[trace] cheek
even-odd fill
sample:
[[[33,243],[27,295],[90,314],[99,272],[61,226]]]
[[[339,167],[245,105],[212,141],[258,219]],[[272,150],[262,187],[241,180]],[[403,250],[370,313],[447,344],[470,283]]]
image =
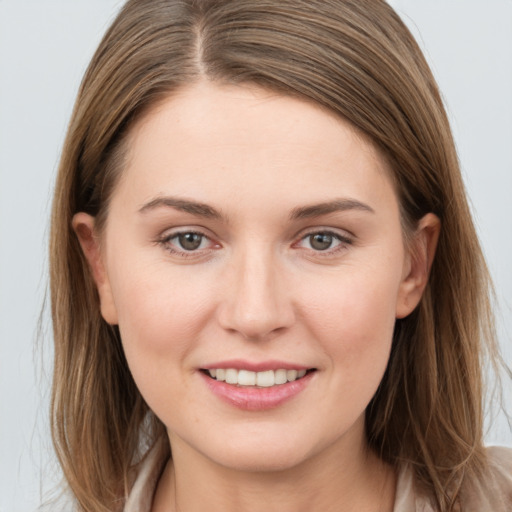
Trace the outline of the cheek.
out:
[[[119,326],[127,357],[133,355],[139,358],[168,358],[176,361],[182,358],[192,349],[198,334],[202,329],[212,303],[212,292],[207,281],[195,272],[181,269],[177,271],[165,261],[150,262],[142,260],[125,267],[118,265],[113,273],[112,288],[118,314]]]
[[[304,303],[305,314],[309,319],[308,324],[313,336],[320,341],[322,347],[334,366],[343,366],[345,376],[363,371],[383,372],[389,356],[395,322],[395,310],[399,284],[399,268],[395,273],[392,267],[388,267],[389,272],[363,271],[346,272],[338,279],[332,278],[322,287],[316,287],[314,294],[309,293],[308,304]]]
[[[112,276],[113,292],[118,312],[119,329],[125,354],[130,370],[138,388],[149,407],[157,413],[162,420],[167,419],[164,412],[180,406],[180,396],[186,394],[190,382],[182,377],[189,366],[189,358],[201,341],[201,335],[214,299],[205,279],[186,271],[175,271],[165,262],[157,262],[139,261],[124,267],[118,264]],[[179,394],[173,393],[177,389],[181,389]]]

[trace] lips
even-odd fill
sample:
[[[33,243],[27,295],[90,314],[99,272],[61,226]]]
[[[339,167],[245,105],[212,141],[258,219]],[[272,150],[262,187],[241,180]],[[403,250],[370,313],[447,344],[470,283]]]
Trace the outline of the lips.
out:
[[[261,411],[274,408],[292,399],[304,390],[313,379],[316,372],[316,368],[308,368],[277,362],[256,364],[252,363],[232,361],[214,364],[206,368],[202,368],[200,372],[204,381],[212,393],[230,405],[243,410],[254,411]]]

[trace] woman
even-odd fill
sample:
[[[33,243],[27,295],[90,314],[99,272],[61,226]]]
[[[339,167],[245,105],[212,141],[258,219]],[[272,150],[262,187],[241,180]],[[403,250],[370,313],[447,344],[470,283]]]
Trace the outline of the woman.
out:
[[[509,450],[484,451],[482,439],[482,357],[487,353],[497,360],[488,295],[489,279],[469,212],[449,126],[435,82],[414,40],[391,8],[381,1],[140,1],[128,1],[105,36],[83,80],[63,153],[54,200],[51,251],[52,304],[56,351],[52,409],[55,447],[79,509],[88,511],[269,510],[508,510],[512,504],[512,457]]]

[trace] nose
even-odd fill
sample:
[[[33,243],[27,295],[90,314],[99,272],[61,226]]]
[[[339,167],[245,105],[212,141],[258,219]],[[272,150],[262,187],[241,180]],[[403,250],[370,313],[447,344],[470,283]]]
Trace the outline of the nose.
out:
[[[219,307],[218,317],[221,325],[225,330],[235,333],[248,340],[261,340],[268,339],[290,327],[295,319],[293,304],[290,292],[282,271],[270,251],[246,251],[251,254],[241,255],[230,262],[223,288],[223,299]]]

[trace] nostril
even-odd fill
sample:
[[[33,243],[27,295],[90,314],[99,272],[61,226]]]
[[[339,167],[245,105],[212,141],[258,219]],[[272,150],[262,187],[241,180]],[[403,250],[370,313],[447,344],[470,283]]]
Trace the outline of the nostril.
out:
[[[277,265],[275,261],[268,261],[264,256],[260,261],[255,261],[254,253],[251,260],[241,263],[239,271],[234,271],[225,295],[222,295],[218,311],[218,320],[224,330],[241,335],[245,340],[258,341],[265,340],[283,332],[294,323],[295,316],[292,303],[286,292],[288,288],[284,282],[285,276],[277,274]]]

